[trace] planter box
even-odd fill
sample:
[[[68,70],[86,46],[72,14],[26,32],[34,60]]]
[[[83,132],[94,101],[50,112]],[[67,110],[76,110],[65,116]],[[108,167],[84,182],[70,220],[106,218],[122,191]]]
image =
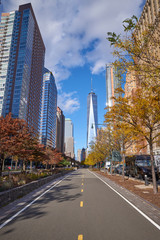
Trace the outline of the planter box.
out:
[[[34,190],[51,181],[68,173],[72,171],[73,170],[69,170],[67,171],[63,171],[62,173],[54,174],[51,176],[37,180],[27,184],[11,189],[0,193],[0,207],[2,207],[15,200],[22,197],[27,194]]]

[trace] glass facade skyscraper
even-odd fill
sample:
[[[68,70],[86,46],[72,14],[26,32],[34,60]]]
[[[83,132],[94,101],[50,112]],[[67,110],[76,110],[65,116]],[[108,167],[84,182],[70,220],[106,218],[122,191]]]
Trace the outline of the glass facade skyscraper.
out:
[[[7,13],[2,13],[0,28],[0,115],[6,116],[10,111],[13,117],[23,119],[27,121],[30,127],[33,127],[36,133],[40,132],[39,131],[40,103],[42,85],[44,60],[45,48],[38,26],[31,4],[20,5],[18,11]]]
[[[90,145],[95,139],[97,135],[98,120],[97,109],[97,98],[96,94],[92,91],[88,94],[87,99],[87,154],[90,150]]]
[[[42,96],[41,103],[40,132],[40,140],[43,145],[48,146],[55,148],[56,138],[56,125],[57,105],[57,89],[54,76],[53,75],[47,68],[44,68],[43,81]]]
[[[75,154],[74,153],[74,141],[73,128],[73,124],[71,120],[72,119],[66,118],[65,121],[65,154],[70,157],[74,158]]]
[[[13,90],[15,70],[15,66],[17,61],[16,56],[17,49],[18,43],[18,37],[20,18],[18,10],[17,12],[3,13],[1,17],[0,32],[0,115],[6,116],[4,115],[8,114],[11,110],[11,106],[12,102],[11,100],[13,95]]]

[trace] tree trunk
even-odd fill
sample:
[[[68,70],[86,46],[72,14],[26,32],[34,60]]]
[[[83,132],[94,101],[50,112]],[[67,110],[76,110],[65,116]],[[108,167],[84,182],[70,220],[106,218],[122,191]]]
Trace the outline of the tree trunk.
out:
[[[111,165],[110,172],[112,176],[113,170],[113,164],[112,153],[111,155]]]
[[[32,161],[30,161],[30,170],[32,173]]]
[[[106,162],[105,160],[104,168],[104,172],[106,175]]]
[[[0,159],[0,176],[2,176],[2,159]]]
[[[154,160],[153,147],[152,143],[149,144],[150,150],[150,154],[151,162],[152,172],[152,176],[153,190],[154,194],[157,194],[158,190],[156,178],[154,164]]]
[[[125,167],[125,154],[123,152],[122,156],[122,160],[123,164],[122,173],[123,181],[125,181],[125,171],[124,173]]]
[[[13,160],[11,158],[11,171],[13,167]]]
[[[25,170],[25,160],[23,160],[23,170],[25,173],[26,168]]]
[[[5,163],[5,159],[2,159],[2,171],[4,171]]]
[[[121,153],[123,165],[122,172],[122,176],[124,182],[125,180],[125,171],[124,173],[125,167],[125,147],[123,143],[121,145]]]
[[[17,161],[16,159],[15,164],[15,170],[17,170],[18,159]]]

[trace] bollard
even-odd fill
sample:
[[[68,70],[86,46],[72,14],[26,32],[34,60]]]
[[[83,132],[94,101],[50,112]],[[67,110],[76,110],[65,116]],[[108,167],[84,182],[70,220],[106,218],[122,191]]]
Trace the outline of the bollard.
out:
[[[145,177],[145,185],[148,186],[149,184],[147,177],[147,175],[143,176]]]

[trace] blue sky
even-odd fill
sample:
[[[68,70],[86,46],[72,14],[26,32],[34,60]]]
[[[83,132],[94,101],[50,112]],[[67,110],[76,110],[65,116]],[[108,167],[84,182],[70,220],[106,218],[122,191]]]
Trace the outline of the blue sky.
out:
[[[113,31],[117,33],[122,33],[122,21],[127,18],[131,17],[133,14],[139,17],[145,2],[145,0],[64,0],[30,0],[44,41],[46,47],[45,66],[52,71],[55,77],[58,90],[58,105],[63,111],[66,118],[71,118],[74,125],[75,153],[77,156],[77,149],[82,148],[86,148],[87,124],[87,96],[91,88],[91,77],[93,80],[93,88],[98,98],[98,120],[100,124],[103,123],[105,111],[106,94],[105,75],[105,64],[113,61],[112,57],[110,45],[106,40],[107,32]],[[6,12],[17,10],[19,5],[29,2],[26,0],[2,0],[3,11]]]

